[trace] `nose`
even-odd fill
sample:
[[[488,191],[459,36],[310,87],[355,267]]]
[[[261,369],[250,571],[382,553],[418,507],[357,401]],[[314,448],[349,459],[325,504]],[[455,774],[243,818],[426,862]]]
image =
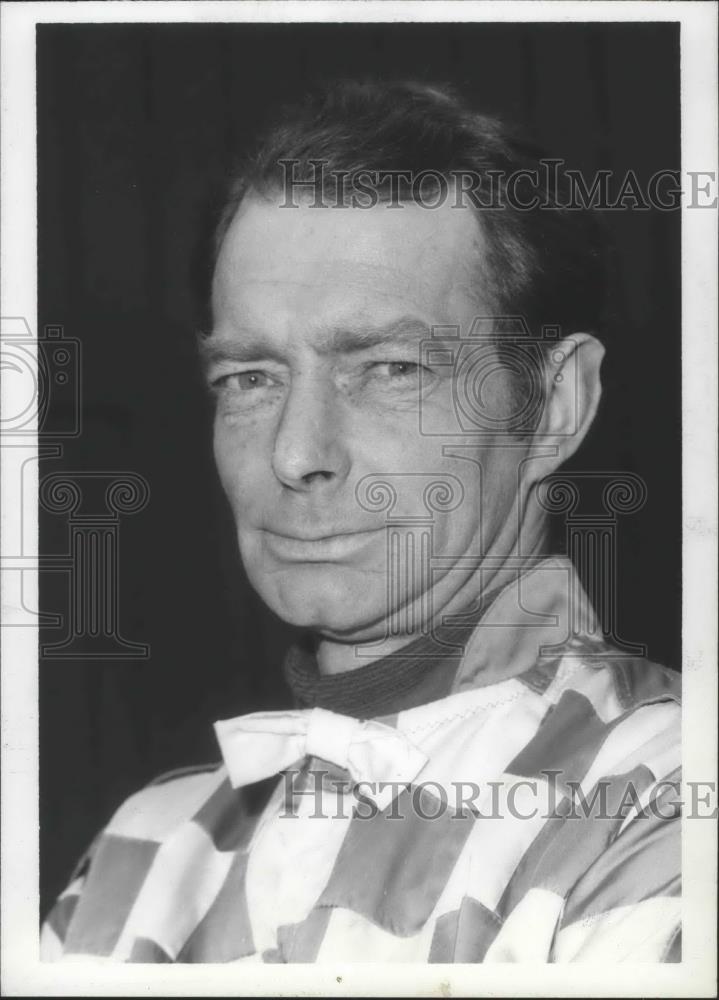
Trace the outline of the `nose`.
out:
[[[350,463],[340,402],[335,388],[318,378],[298,378],[294,379],[275,434],[272,465],[275,475],[286,487],[299,492],[312,492],[335,484],[346,477]]]

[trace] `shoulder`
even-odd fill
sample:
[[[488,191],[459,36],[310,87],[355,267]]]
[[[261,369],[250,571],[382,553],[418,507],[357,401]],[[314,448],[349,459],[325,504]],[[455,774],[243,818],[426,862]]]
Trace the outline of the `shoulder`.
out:
[[[161,785],[202,774],[208,774],[216,772],[220,766],[219,762],[193,765],[173,769],[161,773],[150,781],[146,787],[151,787]]]
[[[180,768],[160,774],[147,785],[126,799],[115,812],[104,831],[105,835],[153,841],[161,841],[180,824],[192,818],[223,783],[226,776],[224,768],[219,762],[211,764]]]
[[[681,703],[681,674],[643,656],[627,655],[605,643],[577,641],[568,655],[559,656],[545,675],[549,681],[542,692],[550,701],[555,702],[566,692],[574,692],[588,699],[597,713],[607,721],[652,705],[672,705],[678,716]]]
[[[681,760],[681,730],[680,675],[643,657],[629,657],[605,647],[594,646],[589,656],[583,649],[562,658],[554,665],[552,679],[540,696],[544,702],[543,718],[536,736],[547,754],[563,758],[572,757],[575,765],[584,775],[621,774],[641,766],[658,778],[675,769]]]
[[[654,703],[671,702],[681,705],[681,675],[676,671],[643,657],[627,657],[612,654],[611,648],[607,660],[616,693],[625,710],[629,710]]]
[[[68,886],[56,902],[43,928],[43,956],[47,959],[59,958],[65,951],[106,955],[108,936],[115,937],[122,925],[122,921],[153,866],[155,855],[163,841],[189,820],[194,819],[226,779],[224,768],[217,764],[182,768],[162,774],[124,801],[78,861]]]

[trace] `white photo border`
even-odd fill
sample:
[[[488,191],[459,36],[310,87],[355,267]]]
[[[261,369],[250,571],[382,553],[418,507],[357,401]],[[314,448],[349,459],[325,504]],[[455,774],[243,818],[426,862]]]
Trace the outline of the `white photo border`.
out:
[[[683,665],[685,780],[713,781],[716,804],[717,686],[717,196],[717,5],[698,2],[604,2],[600,0],[455,0],[448,2],[400,0],[238,0],[194,2],[84,2],[3,3],[1,8],[2,126],[2,173],[1,316],[24,317],[37,335],[36,198],[35,71],[36,23],[227,22],[424,22],[673,21],[681,25],[682,178],[697,170],[708,184],[707,209],[690,208],[685,194],[682,204]],[[122,965],[101,960],[42,964],[38,954],[38,636],[35,628],[2,628],[2,971],[5,996],[478,996],[714,996],[716,989],[717,843],[715,822],[683,821],[684,922],[683,960],[678,965],[552,966],[362,964],[350,966],[270,965]],[[37,477],[26,482],[22,515],[24,556],[37,556]],[[18,493],[2,465],[2,551],[15,522],[10,506]],[[3,415],[13,412],[13,384],[3,379]],[[3,577],[3,618],[9,593]]]

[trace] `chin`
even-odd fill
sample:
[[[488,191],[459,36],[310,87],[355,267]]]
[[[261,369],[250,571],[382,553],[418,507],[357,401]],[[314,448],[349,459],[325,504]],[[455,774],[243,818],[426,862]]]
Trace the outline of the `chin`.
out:
[[[384,601],[385,586],[383,577],[378,588],[378,577],[344,567],[325,564],[306,564],[289,568],[275,569],[272,573],[254,572],[248,566],[248,575],[251,583],[265,603],[284,621],[294,626],[310,629],[328,637],[348,641],[364,641],[384,632],[387,610]]]

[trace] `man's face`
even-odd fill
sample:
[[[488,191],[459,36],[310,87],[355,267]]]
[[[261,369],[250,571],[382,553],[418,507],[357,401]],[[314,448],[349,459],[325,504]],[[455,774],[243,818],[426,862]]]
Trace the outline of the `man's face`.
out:
[[[389,617],[401,607],[411,623],[426,616],[430,597],[434,615],[465,590],[476,569],[466,557],[485,552],[506,525],[517,489],[517,449],[508,447],[506,438],[472,444],[463,458],[443,453],[443,445],[463,443],[460,431],[450,438],[421,433],[420,407],[424,425],[452,426],[452,366],[431,367],[419,354],[434,325],[458,326],[465,337],[475,316],[488,315],[478,277],[483,257],[483,238],[472,211],[447,207],[430,211],[417,206],[344,209],[281,208],[275,200],[247,198],[229,228],[218,260],[213,287],[214,328],[204,346],[208,380],[216,394],[215,455],[221,479],[233,510],[241,554],[250,581],[268,605],[284,620],[348,642],[385,637]],[[428,510],[421,502],[426,485],[443,477],[465,494],[450,513]],[[381,494],[356,488],[368,475],[391,484],[397,495],[391,510],[375,502]],[[508,377],[501,373],[490,380],[488,392],[500,397],[509,393]],[[426,512],[433,537],[422,542],[422,524],[402,520]]]

